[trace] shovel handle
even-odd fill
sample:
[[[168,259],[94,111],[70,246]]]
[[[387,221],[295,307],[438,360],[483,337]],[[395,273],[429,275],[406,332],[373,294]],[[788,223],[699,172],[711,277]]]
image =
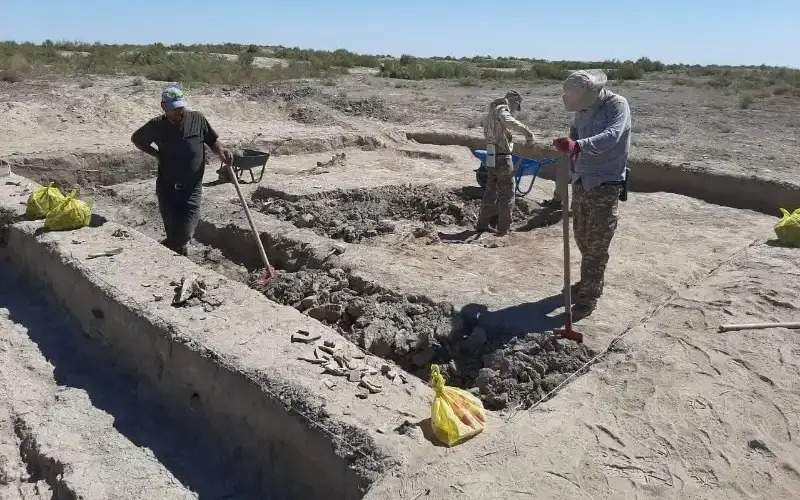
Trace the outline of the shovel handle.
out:
[[[737,331],[744,330],[754,330],[776,328],[800,329],[800,322],[777,322],[775,323],[763,323],[741,324],[735,324],[721,325],[719,328],[719,332]]]
[[[251,213],[242,193],[234,170],[232,164],[226,166],[239,199],[243,208],[258,248],[261,259],[267,272],[271,273],[271,267],[258,231],[252,218]]]

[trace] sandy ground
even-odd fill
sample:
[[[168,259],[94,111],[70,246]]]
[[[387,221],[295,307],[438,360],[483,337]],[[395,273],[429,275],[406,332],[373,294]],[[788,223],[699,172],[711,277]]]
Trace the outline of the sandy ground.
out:
[[[800,341],[790,329],[716,333],[721,322],[800,321],[798,250],[773,245],[772,217],[708,204],[674,194],[635,194],[621,207],[621,225],[613,244],[605,294],[595,315],[580,323],[590,347],[601,352],[623,334],[604,358],[549,401],[533,409],[492,415],[489,430],[466,445],[418,461],[403,477],[389,478],[377,485],[367,498],[794,498],[800,487],[800,386]],[[307,137],[352,132],[396,137],[398,130],[426,128],[473,132],[488,98],[503,93],[503,88],[461,86],[452,82],[396,82],[359,74],[341,78],[333,88],[316,82],[275,87],[275,91],[229,90],[205,87],[190,90],[193,106],[205,112],[224,137],[235,140]],[[488,242],[427,244],[400,233],[350,247],[336,262],[366,270],[376,280],[393,289],[453,302],[464,311],[476,306],[490,324],[515,327],[543,317],[544,302],[560,290],[560,226],[546,225],[521,231],[495,247]],[[673,86],[669,79],[652,79],[614,87],[631,101],[634,112],[635,154],[657,160],[800,182],[794,153],[798,145],[798,100],[781,97],[758,99],[750,110],[738,109],[735,96],[692,86]],[[132,80],[97,78],[92,88],[80,89],[77,81],[40,81],[0,87],[1,135],[0,156],[129,148],[129,132],[157,112],[158,84],[132,85]],[[283,197],[318,195],[330,190],[430,182],[455,188],[474,184],[470,154],[459,148],[421,148],[441,154],[436,158],[412,157],[393,148],[378,152],[347,150],[348,162],[340,168],[317,168],[330,154],[274,157],[263,185]],[[116,220],[157,232],[151,180],[98,192],[95,202]],[[561,132],[568,121],[560,107],[558,85],[537,83],[522,88],[529,119],[540,140]],[[218,222],[242,218],[228,185],[207,188],[206,216]],[[550,182],[538,181],[531,199],[540,201],[553,191]],[[347,92],[348,105],[331,99],[335,92]],[[311,96],[295,97],[305,84],[313,90]],[[438,227],[446,235],[461,228]]]
[[[225,141],[236,142],[257,138],[275,140],[361,131],[375,135],[409,129],[433,129],[480,134],[478,127],[487,102],[504,92],[506,86],[493,81],[470,87],[450,81],[409,82],[356,73],[336,79],[333,87],[318,81],[301,81],[246,88],[198,86],[186,90],[192,107],[205,113]],[[737,94],[727,94],[694,81],[691,85],[674,85],[670,75],[653,75],[642,81],[614,83],[611,88],[630,99],[634,123],[633,154],[678,165],[685,164],[716,171],[752,174],[772,179],[800,182],[794,151],[800,143],[800,99],[783,96],[757,98],[749,109],[739,109]],[[0,147],[0,156],[130,148],[129,138],[132,131],[159,112],[158,99],[161,83],[148,81],[136,86],[133,78],[97,77],[86,87],[87,78],[34,80],[15,84],[0,82],[0,110],[3,114],[0,132],[5,139]],[[542,144],[565,131],[569,119],[560,102],[560,85],[556,82],[519,82],[509,83],[525,96],[522,119],[531,126]],[[372,100],[366,107],[355,100]]]
[[[606,293],[596,314],[578,324],[591,348],[602,352],[617,335],[626,334],[601,363],[534,411],[514,411],[496,415],[487,433],[434,464],[422,462],[410,475],[381,485],[371,493],[373,498],[410,498],[431,488],[430,498],[755,498],[765,491],[776,498],[791,498],[800,483],[797,466],[800,455],[794,436],[800,429],[796,376],[800,361],[796,336],[789,330],[715,333],[720,323],[797,320],[799,307],[791,300],[798,293],[796,250],[772,246],[772,218],[761,214],[715,206],[676,194],[635,194],[621,208],[621,224],[612,246]],[[464,311],[481,310],[483,324],[493,331],[548,327],[548,317],[559,305],[548,298],[559,292],[561,230],[558,224],[518,231],[503,246],[488,248],[485,242],[435,244],[400,233],[349,246],[340,261],[367,271],[376,281],[395,290],[451,301]],[[347,151],[348,162],[319,175],[320,182],[308,183],[308,172],[325,154],[275,158],[269,190],[282,196],[324,196],[325,189],[352,188],[355,173],[365,187],[408,183],[407,170],[423,172],[429,160],[413,159],[406,168],[392,170],[397,153]],[[150,180],[111,187],[119,195],[98,199],[99,206],[130,224],[140,220],[159,230]],[[219,221],[243,219],[228,184],[206,188],[206,218]],[[446,163],[412,182],[436,179],[437,185],[456,187],[471,183],[471,177]],[[544,200],[553,185],[542,180],[531,197]],[[433,148],[443,154],[459,155],[448,148]],[[444,235],[459,228],[440,228]],[[575,248],[573,270],[579,265]],[[470,471],[461,477],[452,471]]]

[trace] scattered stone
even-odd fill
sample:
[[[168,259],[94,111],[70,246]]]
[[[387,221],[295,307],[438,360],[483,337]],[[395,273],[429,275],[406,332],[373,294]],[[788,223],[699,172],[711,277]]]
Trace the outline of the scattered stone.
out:
[[[327,361],[322,359],[315,358],[311,358],[300,356],[296,358],[299,359],[297,360],[308,362],[314,364],[323,364],[327,363]]]
[[[176,288],[175,295],[172,302],[173,306],[178,307],[183,305],[193,298],[202,298],[206,290],[206,285],[204,281],[193,275],[189,276],[188,275],[181,278],[180,286]]]
[[[344,311],[342,306],[339,304],[333,304],[329,303],[324,305],[312,308],[307,311],[307,314],[311,317],[320,321],[331,323],[337,322],[341,317]]]
[[[317,334],[312,336],[309,332],[302,330],[298,330],[298,333],[292,334],[291,338],[291,342],[294,343],[296,342],[309,344],[314,342],[320,339],[321,335]]]
[[[130,233],[126,230],[119,228],[112,233],[113,238],[114,237],[121,238],[130,238]]]
[[[332,340],[325,340],[323,343],[324,346],[332,349],[336,348],[335,342]]]
[[[361,371],[359,370],[350,370],[348,377],[350,382],[356,383],[361,381],[363,375]]]
[[[332,356],[336,355],[336,350],[332,348],[325,345],[321,346],[318,346],[318,349],[323,352]]]
[[[305,298],[299,303],[298,309],[302,312],[307,310],[318,305],[318,299],[316,295],[311,295]]]
[[[327,379],[323,379],[323,383],[329,390],[333,390],[336,386],[336,383],[333,382]]]
[[[382,392],[382,386],[371,381],[363,377],[360,381],[360,385],[368,390],[372,394],[376,394]]]
[[[92,253],[87,256],[87,259],[92,259],[102,257],[110,257],[122,254],[123,250],[120,246],[115,248],[111,248],[101,252],[96,253]]]
[[[338,376],[347,376],[348,372],[332,363],[329,363],[323,367],[324,369],[324,373],[333,375]]]
[[[153,294],[154,301],[158,302],[163,300],[164,296],[159,294]]]

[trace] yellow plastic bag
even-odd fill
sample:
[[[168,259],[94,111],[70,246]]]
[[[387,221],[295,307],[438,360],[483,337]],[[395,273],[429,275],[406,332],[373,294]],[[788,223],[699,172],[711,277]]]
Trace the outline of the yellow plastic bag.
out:
[[[468,392],[454,387],[445,386],[445,381],[438,365],[431,365],[431,383],[435,392],[435,398],[432,404],[431,424],[435,435],[440,441],[448,446],[453,446],[483,431],[486,424],[485,411],[480,400]]]
[[[91,209],[86,203],[76,198],[74,192],[68,196],[57,206],[49,212],[46,218],[44,227],[48,230],[74,230],[85,226],[89,224],[91,219]]]
[[[784,243],[800,247],[800,207],[790,214],[786,209],[781,208],[782,218],[774,227],[775,232],[780,241]]]
[[[26,217],[30,220],[45,218],[50,211],[65,200],[64,195],[51,183],[49,186],[40,188],[34,191],[30,196],[27,202],[26,213]]]

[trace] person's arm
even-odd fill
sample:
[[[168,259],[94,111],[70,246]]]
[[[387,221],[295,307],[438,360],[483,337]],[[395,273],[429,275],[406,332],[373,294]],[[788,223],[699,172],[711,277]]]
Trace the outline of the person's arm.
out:
[[[226,165],[230,165],[233,162],[232,152],[219,142],[217,133],[211,126],[205,117],[202,117],[203,121],[204,141],[208,146]]]
[[[614,98],[610,104],[610,124],[601,132],[591,137],[576,140],[582,154],[593,155],[599,155],[610,149],[620,141],[630,117],[630,110],[627,101],[621,98]]]
[[[534,137],[533,132],[526,126],[515,118],[514,118],[507,106],[504,106],[499,110],[498,115],[501,121],[507,129],[515,131],[525,136],[528,142],[532,142]]]
[[[151,120],[134,132],[131,137],[132,142],[136,148],[153,157],[159,160],[159,151],[151,145],[155,142],[155,123]]]

